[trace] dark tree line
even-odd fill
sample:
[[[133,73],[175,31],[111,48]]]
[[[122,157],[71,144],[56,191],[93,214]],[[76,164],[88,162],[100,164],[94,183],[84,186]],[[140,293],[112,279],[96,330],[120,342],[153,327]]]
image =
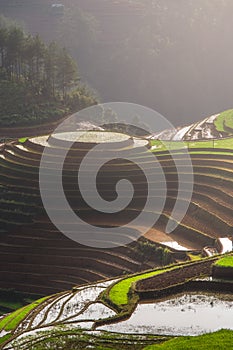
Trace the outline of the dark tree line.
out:
[[[16,82],[24,82],[30,85],[36,94],[49,97],[58,95],[60,93],[65,100],[67,93],[67,91],[76,84],[79,78],[76,64],[70,56],[65,48],[60,48],[54,41],[47,46],[38,35],[34,37],[30,35],[26,35],[20,27],[14,26],[7,28],[0,28],[0,64],[1,78]]]
[[[79,81],[78,67],[76,63],[69,54],[66,48],[59,47],[55,41],[45,44],[39,35],[33,36],[27,33],[18,25],[2,16],[0,16],[0,126],[19,126],[33,124],[38,124],[58,118],[96,103],[96,99],[87,87],[82,85]]]

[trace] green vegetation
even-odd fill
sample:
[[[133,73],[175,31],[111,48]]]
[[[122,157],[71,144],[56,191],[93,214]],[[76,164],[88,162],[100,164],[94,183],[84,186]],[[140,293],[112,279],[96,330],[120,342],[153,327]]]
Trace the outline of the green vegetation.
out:
[[[161,347],[161,349],[170,349],[172,345],[174,349],[186,349],[181,347],[187,344],[188,340],[194,337],[181,337],[173,341],[178,342],[173,344],[168,341],[172,337],[158,336],[159,337],[144,335],[139,336],[122,334],[117,336],[113,333],[104,332],[94,333],[79,329],[68,329],[63,325],[61,320],[61,324],[58,326],[54,323],[54,330],[18,339],[14,345],[26,350],[29,343],[32,350],[41,350],[46,348],[57,349],[85,349],[89,348],[91,344],[95,343],[95,349],[119,349],[119,346],[122,342],[121,348],[126,350],[131,349],[133,344],[135,350],[150,349],[156,349],[157,344],[166,341]],[[109,322],[116,321],[121,321],[129,317],[132,313],[139,300],[139,296],[132,289],[132,293],[129,293],[133,283],[140,280],[170,271],[178,269],[182,269],[186,266],[194,267],[194,271],[196,271],[195,267],[197,263],[191,261],[187,262],[171,265],[164,268],[146,272],[136,275],[132,275],[108,287],[100,296],[100,300],[105,304],[111,305],[119,310],[115,316],[105,319],[103,324],[101,320],[95,320],[95,326],[100,326]],[[7,316],[0,321],[0,330],[11,331],[11,337],[16,328],[35,307],[35,314],[41,312],[41,308],[36,309],[37,306],[48,298],[43,298]],[[207,340],[210,346],[220,339],[220,333],[216,333]],[[202,262],[207,261],[210,267],[217,259],[224,260],[219,256],[208,258],[204,258]],[[201,341],[202,337],[196,338],[193,344],[190,345],[189,349],[196,349],[195,346]],[[8,344],[11,338],[10,337],[4,340]],[[226,255],[225,258],[232,258],[232,255]],[[230,338],[233,332],[229,333]],[[0,341],[3,343],[3,337]],[[148,345],[152,346],[145,348]]]
[[[26,142],[28,138],[24,137],[26,138],[21,138],[18,140],[20,144],[21,143],[25,143]]]
[[[15,25],[5,25],[0,27],[0,99],[2,103],[0,113],[0,126],[14,126],[31,125],[57,119],[74,110],[82,108],[95,103],[95,100],[87,90],[78,85],[79,75],[76,66],[65,48],[60,48],[54,43],[47,45],[43,43],[39,36],[33,37],[24,33],[24,31]],[[94,333],[89,337],[80,333],[69,333],[64,332],[60,334],[50,334],[48,338],[31,346],[31,349],[40,350],[47,348],[54,349],[84,349],[93,347],[93,338],[96,349],[141,349],[145,344],[135,344],[140,340],[127,335],[123,337],[110,335],[106,335],[100,339],[94,338]],[[213,348],[224,349],[229,347],[233,339],[233,333],[228,331],[221,331],[214,334],[197,337],[183,337],[168,341],[161,346],[157,345],[150,345],[145,349],[200,349]],[[110,287],[108,296],[113,304],[121,306],[127,305],[130,301],[129,293],[133,284],[139,280],[157,275],[181,267],[177,265],[131,276],[118,282]],[[197,148],[221,148],[233,150],[233,138],[230,139],[195,142],[169,142],[153,141],[152,144],[157,147],[154,152],[169,149],[189,148],[190,152],[198,153]],[[22,308],[0,320],[0,328],[9,331],[13,330],[32,310],[47,298],[44,298]],[[224,133],[233,130],[233,109],[222,113],[215,121],[217,130]],[[168,259],[168,251],[157,250],[150,244],[146,243],[139,247],[145,256],[161,253],[161,259]],[[221,259],[216,266],[232,267],[233,263],[231,256]],[[19,307],[18,302],[2,301],[2,307]],[[154,42],[147,34],[147,48]],[[145,90],[145,79],[138,79],[142,84],[141,90]],[[0,341],[6,341],[11,335],[6,335]],[[128,60],[132,62],[130,55],[123,54]],[[155,52],[155,57],[159,55],[154,48],[150,52]],[[148,87],[148,94],[155,89]],[[27,140],[23,138],[18,141],[23,143]],[[196,256],[190,254],[191,259],[196,259]],[[157,69],[150,72],[164,72]],[[138,54],[132,51],[134,56],[138,58]],[[99,75],[99,70],[92,64],[95,69]],[[141,72],[136,66],[135,72]],[[198,16],[196,22],[199,29]],[[163,39],[157,42],[164,43]],[[108,73],[114,70],[107,69]],[[177,52],[183,51],[176,48]],[[108,81],[116,81],[114,78]],[[79,23],[75,18],[74,22]],[[151,24],[154,25],[154,18]],[[136,38],[136,42],[141,42]],[[158,52],[162,49],[158,47]],[[156,340],[151,338],[151,342]]]
[[[132,283],[136,282],[142,279],[147,278],[163,273],[165,269],[161,269],[159,270],[153,271],[138,275],[124,279],[117,283],[113,285],[109,292],[109,298],[112,303],[116,305],[125,305],[127,304],[129,300],[128,295]],[[169,268],[165,271],[171,270],[173,268]]]
[[[31,304],[28,305],[8,315],[1,320],[0,321],[0,330],[10,331],[16,328],[21,321],[27,316],[27,314],[37,306],[49,298],[50,297],[44,297]]]
[[[227,256],[223,258],[218,260],[215,264],[216,266],[223,267],[228,267],[233,268],[233,255],[229,256]]]
[[[188,149],[191,154],[193,153],[197,154],[199,153],[204,155],[204,151],[199,151],[195,149],[200,148],[212,148],[221,149],[222,147],[222,153],[225,154],[223,153],[229,154],[229,152],[224,152],[224,149],[228,150],[232,150],[233,146],[233,138],[228,138],[215,140],[197,141],[170,141],[152,140],[150,141],[151,145],[153,148],[153,152],[170,151],[175,150],[179,150]],[[214,152],[210,153],[214,155]]]
[[[4,312],[1,312],[1,309],[4,308],[8,309],[12,311],[13,310],[20,309],[18,308],[22,307],[22,304],[20,302],[16,301],[8,301],[0,300],[0,314]]]
[[[227,330],[221,330],[217,332],[193,337],[194,336],[179,337],[173,338],[164,336],[144,335],[120,334],[101,332],[97,334],[90,333],[87,331],[77,330],[69,331],[62,330],[54,332],[44,332],[39,335],[38,339],[31,337],[24,338],[23,342],[18,344],[20,349],[26,349],[30,345],[30,350],[42,350],[46,349],[61,350],[81,349],[83,350],[93,348],[93,342],[95,345],[94,349],[99,350],[119,350],[120,347],[123,350],[128,350],[132,349],[137,350],[198,350],[214,349],[223,350],[228,349],[233,340],[233,331]],[[17,343],[15,345],[17,349]]]
[[[172,271],[177,269],[181,269],[185,266],[192,265],[190,264],[195,264],[195,260],[199,260],[199,259],[194,259],[194,261],[184,262],[179,264],[169,265],[164,268],[157,268],[156,270],[150,271],[127,277],[115,283],[106,289],[102,296],[102,300],[105,301],[114,307],[114,306],[119,309],[123,312],[129,312],[132,306],[138,301],[133,298],[129,293],[132,286],[135,282],[167,272]],[[209,259],[214,261],[217,257],[204,258]],[[201,260],[205,259],[200,259]]]
[[[187,257],[188,256],[190,260],[195,261],[200,260],[202,258],[201,254],[195,255],[197,254],[187,253]]]
[[[46,45],[38,35],[34,36],[27,34],[17,25],[7,21],[4,17],[0,17],[0,98],[1,102],[0,119],[0,127],[32,125],[39,124],[58,119],[73,111],[95,104],[96,100],[91,94],[86,87],[79,84],[79,76],[77,66],[65,48],[61,48],[54,42]]]
[[[15,347],[17,349],[28,349],[29,345],[31,350],[42,350],[46,349],[61,350],[66,350],[77,349],[83,350],[92,348],[98,350],[119,350],[119,348],[123,350],[142,350],[147,345],[164,341],[165,340],[170,339],[170,337],[147,335],[137,335],[102,332],[102,331],[95,334],[84,330],[66,330],[61,328],[53,331],[39,333],[39,337],[34,338],[33,336],[24,338],[23,342],[19,341],[19,346],[16,342]]]
[[[169,249],[165,248],[163,248],[160,246],[150,242],[141,238],[138,241],[137,249],[137,253],[142,255],[144,257],[143,258],[155,260],[159,263],[158,264],[163,266],[166,265],[170,264],[172,261],[172,254]]]
[[[25,306],[39,299],[41,297],[38,295],[31,295],[18,292],[13,289],[0,289],[0,315],[15,311],[16,310]]]
[[[176,269],[180,268],[180,265],[172,265],[165,268],[159,269],[154,270],[149,272],[138,274],[131,277],[126,278],[114,284],[110,287],[108,296],[110,300],[110,302],[118,306],[125,305],[129,302],[129,299],[128,294],[130,290],[132,284],[140,280],[155,276],[162,273]]]
[[[182,337],[173,339],[166,342],[161,345],[154,345],[148,346],[143,350],[187,350],[198,350],[215,349],[222,350],[229,349],[231,345],[229,344],[233,344],[233,331],[227,330],[222,330],[215,333],[209,334],[205,334],[200,336],[194,337]]]
[[[215,120],[214,122],[216,129],[220,132],[224,132],[232,134],[233,132],[233,109],[231,109],[221,113]]]
[[[6,335],[0,338],[0,346],[2,344],[11,338],[11,334],[6,334]]]

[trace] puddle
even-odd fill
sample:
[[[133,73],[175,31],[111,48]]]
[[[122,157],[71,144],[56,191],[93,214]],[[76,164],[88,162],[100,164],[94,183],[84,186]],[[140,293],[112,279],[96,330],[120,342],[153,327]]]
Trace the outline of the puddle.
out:
[[[102,326],[100,330],[112,331],[122,333],[140,333],[166,335],[197,335],[209,332],[213,332],[223,328],[233,330],[233,296],[222,296],[202,294],[186,294],[177,296],[169,300],[146,304],[139,304],[129,320],[110,325]]]

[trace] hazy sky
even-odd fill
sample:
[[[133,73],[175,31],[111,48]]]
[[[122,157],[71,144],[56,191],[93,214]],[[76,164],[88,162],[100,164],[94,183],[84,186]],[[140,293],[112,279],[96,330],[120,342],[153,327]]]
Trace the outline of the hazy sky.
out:
[[[26,27],[34,34],[38,32],[46,40],[56,39],[63,45],[67,46],[78,62],[82,79],[88,82],[98,92],[103,102],[118,101],[124,101],[137,103],[155,109],[166,117],[175,125],[187,124],[232,107],[233,75],[233,42],[232,38],[233,26],[232,18],[233,8],[233,0],[158,0],[153,2],[149,0],[115,2],[100,0],[64,0],[65,10],[64,15],[60,17],[51,13],[51,0],[26,0],[19,2],[12,0],[5,1],[1,0],[0,9],[2,13],[24,21]],[[87,11],[85,15],[80,15],[79,7]]]

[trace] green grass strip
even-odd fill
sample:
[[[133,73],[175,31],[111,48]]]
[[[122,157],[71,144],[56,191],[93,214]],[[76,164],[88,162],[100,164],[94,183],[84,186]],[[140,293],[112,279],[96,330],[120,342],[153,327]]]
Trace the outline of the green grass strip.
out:
[[[116,305],[126,305],[128,302],[128,293],[132,283],[147,278],[152,277],[156,275],[161,274],[167,271],[170,271],[181,267],[179,266],[175,267],[174,265],[173,267],[162,269],[157,270],[138,275],[125,279],[124,279],[117,283],[113,285],[109,292],[109,299]]]
[[[233,256],[229,256],[225,257],[221,259],[218,260],[215,264],[216,266],[225,267],[229,267],[233,268]]]
[[[233,340],[233,331],[227,330],[222,330],[217,332],[194,337],[190,336],[186,337],[181,337],[170,340],[160,345],[156,344],[157,345],[150,345],[144,348],[144,350],[200,350],[213,349],[220,350],[224,350],[232,348]]]
[[[153,148],[152,152],[154,153],[164,151],[181,150],[188,149],[190,152],[192,149],[203,148],[212,148],[214,152],[215,147],[216,148],[221,149],[228,149],[233,150],[233,139],[231,136],[230,138],[218,139],[209,140],[203,141],[168,141],[152,140],[150,141],[152,146],[156,146],[156,148]]]
[[[7,334],[2,337],[0,337],[0,344],[2,344],[11,338],[11,334]]]
[[[0,322],[0,330],[10,331],[16,328],[21,321],[26,317],[28,313],[40,304],[50,297],[51,296],[47,296],[38,300],[33,303],[26,306],[10,314],[3,318]]]
[[[22,144],[26,142],[28,139],[29,138],[26,137],[18,139],[19,143],[23,143]]]
[[[214,124],[216,128],[219,132],[228,132],[225,127],[225,126],[228,128],[233,129],[233,109],[231,109],[223,112],[215,119]]]
[[[120,306],[127,305],[129,301],[128,294],[129,291],[132,284],[132,283],[151,277],[161,274],[165,272],[180,269],[186,266],[190,266],[196,262],[194,261],[188,261],[190,262],[185,262],[178,264],[172,265],[159,269],[159,268],[155,270],[146,272],[147,273],[141,273],[128,278],[125,278],[116,283],[111,286],[110,287],[108,295],[109,300],[114,304]],[[200,259],[200,261],[203,261],[207,259],[213,260],[217,259],[217,256],[213,257]]]

